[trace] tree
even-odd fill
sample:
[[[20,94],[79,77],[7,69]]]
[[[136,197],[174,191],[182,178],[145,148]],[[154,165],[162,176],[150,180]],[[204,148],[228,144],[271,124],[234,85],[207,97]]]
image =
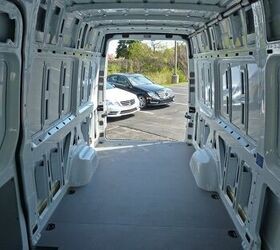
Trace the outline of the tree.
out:
[[[179,69],[180,69],[184,72],[187,77],[188,73],[188,61],[186,45],[184,44],[179,44],[178,47],[178,65]]]
[[[129,40],[119,40],[118,45],[116,51],[116,57],[119,58],[123,58],[128,59],[129,55],[129,48],[132,44],[139,43],[139,41]]]
[[[155,51],[163,48],[162,46],[162,43],[159,41],[155,42],[157,41],[151,41],[151,46],[153,50],[153,52],[157,52]]]
[[[147,76],[155,82],[169,84],[171,81],[171,77],[173,73],[174,59],[174,48],[169,48],[162,46],[161,43],[156,43],[151,46],[144,42],[136,41],[119,41],[117,52],[117,59],[109,60],[108,69],[110,73],[115,73],[119,72],[126,73],[141,73]],[[178,43],[178,70],[179,78],[180,82],[186,82],[187,70],[188,67],[187,62],[187,52],[185,44]],[[159,49],[161,45],[163,48]]]

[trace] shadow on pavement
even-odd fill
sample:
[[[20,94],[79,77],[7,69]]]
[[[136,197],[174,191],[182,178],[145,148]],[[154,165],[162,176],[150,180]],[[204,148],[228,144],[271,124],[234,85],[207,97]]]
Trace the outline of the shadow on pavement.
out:
[[[162,104],[164,105],[153,106],[149,106],[141,110],[146,111],[144,110],[148,111],[153,110],[164,109],[170,107],[170,105],[168,104]]]
[[[107,117],[107,120],[109,123],[114,122],[125,120],[135,116],[134,114],[129,114],[131,115],[120,116],[122,117]]]

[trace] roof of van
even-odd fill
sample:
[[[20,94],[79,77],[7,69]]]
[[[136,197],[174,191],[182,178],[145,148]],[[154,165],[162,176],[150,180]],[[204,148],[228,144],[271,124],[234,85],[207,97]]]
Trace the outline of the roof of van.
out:
[[[154,1],[150,0],[146,1],[140,0],[128,1],[98,0],[90,2],[87,0],[75,0],[73,1],[67,0],[67,12],[76,13],[82,17],[83,21],[94,24],[95,29],[99,28],[107,33],[122,33],[146,31],[146,32],[155,31],[163,33],[170,31],[170,32],[179,34],[191,34],[203,27],[212,20],[216,19],[231,6],[233,6],[240,1],[232,0],[194,0],[190,1],[174,0],[162,0]]]

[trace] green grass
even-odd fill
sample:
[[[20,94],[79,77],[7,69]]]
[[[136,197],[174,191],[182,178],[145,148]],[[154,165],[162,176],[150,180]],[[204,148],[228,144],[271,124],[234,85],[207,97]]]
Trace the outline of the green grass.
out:
[[[143,69],[143,70],[130,68],[126,68],[122,65],[123,61],[113,61],[108,63],[108,75],[115,73],[140,73],[152,80],[154,82],[161,85],[166,86],[172,86],[171,82],[173,73],[173,69],[170,67],[165,66],[160,68],[155,69],[151,68],[151,69],[147,68]],[[179,68],[177,72],[179,77],[179,82],[184,84],[187,80],[186,74],[180,69]]]
[[[160,84],[161,86],[168,87],[184,87],[188,85],[188,82],[186,82],[182,83],[174,84],[170,83],[164,84]]]
[[[173,73],[173,69],[168,68],[164,68],[154,72],[143,72],[143,74],[154,82],[163,85],[170,85]],[[183,83],[187,81],[185,74],[182,71],[178,70],[179,80],[181,84],[181,82]]]

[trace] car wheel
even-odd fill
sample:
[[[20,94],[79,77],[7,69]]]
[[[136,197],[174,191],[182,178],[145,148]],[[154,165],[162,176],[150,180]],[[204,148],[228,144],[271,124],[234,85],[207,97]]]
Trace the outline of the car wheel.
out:
[[[142,109],[146,107],[146,102],[147,104],[146,99],[145,97],[140,95],[141,96],[138,96],[139,101],[139,105],[140,109]]]

